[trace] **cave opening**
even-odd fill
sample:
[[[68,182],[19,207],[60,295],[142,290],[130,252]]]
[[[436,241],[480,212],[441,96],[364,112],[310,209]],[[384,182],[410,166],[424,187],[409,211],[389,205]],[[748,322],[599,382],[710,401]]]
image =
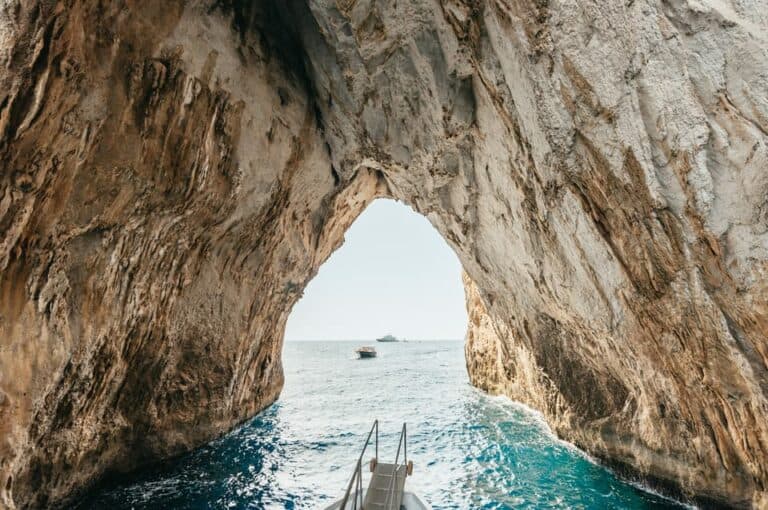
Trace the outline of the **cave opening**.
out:
[[[374,420],[378,420],[382,462],[393,462],[400,426],[407,422],[415,435],[429,415],[454,402],[457,391],[471,389],[464,365],[463,341],[468,325],[460,260],[427,219],[401,202],[386,197],[373,200],[346,230],[343,243],[322,265],[290,313],[285,330],[282,360],[286,380],[273,414],[265,413],[265,424],[269,429],[271,420],[279,420],[302,445],[279,459],[295,468],[285,470],[302,476],[285,477],[277,482],[289,490],[307,490],[301,485],[311,481],[313,496],[331,500],[346,486],[350,462],[358,455],[361,441]],[[362,346],[375,348],[377,355],[371,359],[360,359],[355,350]],[[411,451],[425,451],[425,442],[412,438]],[[384,336],[394,336],[398,342],[377,342]]]
[[[299,340],[341,340],[372,341],[387,334],[410,340],[460,340],[465,336],[467,316],[461,279],[461,264],[451,249],[426,218],[399,202],[389,199],[377,199],[368,206],[345,233],[345,242],[321,267],[317,275],[310,281],[301,298],[290,313],[284,338],[287,342]]]

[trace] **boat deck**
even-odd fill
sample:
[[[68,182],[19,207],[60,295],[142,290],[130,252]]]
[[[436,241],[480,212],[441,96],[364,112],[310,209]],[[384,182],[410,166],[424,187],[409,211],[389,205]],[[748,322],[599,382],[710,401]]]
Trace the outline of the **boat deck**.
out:
[[[367,510],[377,510],[381,509],[386,510],[395,509],[399,510],[402,504],[406,475],[406,466],[400,465],[395,474],[395,464],[380,463],[375,466],[365,497],[363,508]],[[388,501],[388,496],[393,499]]]
[[[429,508],[413,494],[404,490],[406,479],[412,473],[413,463],[408,461],[407,448],[407,432],[406,423],[402,426],[394,463],[378,463],[379,443],[378,420],[375,420],[367,436],[362,450],[356,464],[354,473],[349,481],[343,498],[325,510],[425,510]],[[373,436],[375,444],[375,455],[371,463],[373,470],[367,489],[363,488],[363,479],[362,460]]]

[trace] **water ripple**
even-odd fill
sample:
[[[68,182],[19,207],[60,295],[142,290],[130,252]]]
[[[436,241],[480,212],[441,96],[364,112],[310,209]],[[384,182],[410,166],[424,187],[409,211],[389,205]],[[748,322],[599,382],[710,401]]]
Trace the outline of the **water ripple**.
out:
[[[344,342],[286,343],[284,354],[286,385],[280,401],[235,431],[197,451],[126,480],[113,480],[84,498],[75,508],[154,509],[315,509],[329,504],[343,492],[370,424],[377,417],[381,421],[380,458],[386,461],[394,457],[401,422],[409,423],[408,455],[415,463],[415,473],[407,484],[438,509],[619,509],[682,508],[672,502],[620,480],[578,449],[556,438],[538,413],[502,398],[485,395],[468,385],[461,342],[414,342],[376,345],[381,357],[362,362],[350,356],[356,344]]]

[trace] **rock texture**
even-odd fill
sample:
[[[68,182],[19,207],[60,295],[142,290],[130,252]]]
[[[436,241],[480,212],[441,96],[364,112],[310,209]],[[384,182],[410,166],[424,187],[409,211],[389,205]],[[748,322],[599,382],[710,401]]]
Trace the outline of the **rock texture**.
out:
[[[193,448],[252,415],[277,398],[282,382],[280,354],[285,319],[305,286],[363,208],[378,196],[401,199],[430,219],[464,264],[470,317],[466,359],[473,383],[539,407],[559,434],[614,465],[693,499],[736,507],[768,508],[768,3],[764,0],[572,0],[385,0],[185,1],[4,0],[0,10],[0,506],[40,507],[62,502],[110,471],[122,471]]]

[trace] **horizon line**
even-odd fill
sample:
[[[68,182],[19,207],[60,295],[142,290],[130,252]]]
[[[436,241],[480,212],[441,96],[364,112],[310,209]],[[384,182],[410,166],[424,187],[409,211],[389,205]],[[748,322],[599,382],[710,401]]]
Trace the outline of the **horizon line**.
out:
[[[375,338],[370,339],[366,338],[324,339],[320,338],[308,339],[287,339],[286,337],[285,342],[297,342],[304,341],[302,342],[315,341],[343,341],[347,342],[360,341],[367,341],[376,342]],[[425,338],[409,339],[405,339],[394,342],[379,342],[382,343],[396,343],[424,341],[464,341],[464,338]]]

